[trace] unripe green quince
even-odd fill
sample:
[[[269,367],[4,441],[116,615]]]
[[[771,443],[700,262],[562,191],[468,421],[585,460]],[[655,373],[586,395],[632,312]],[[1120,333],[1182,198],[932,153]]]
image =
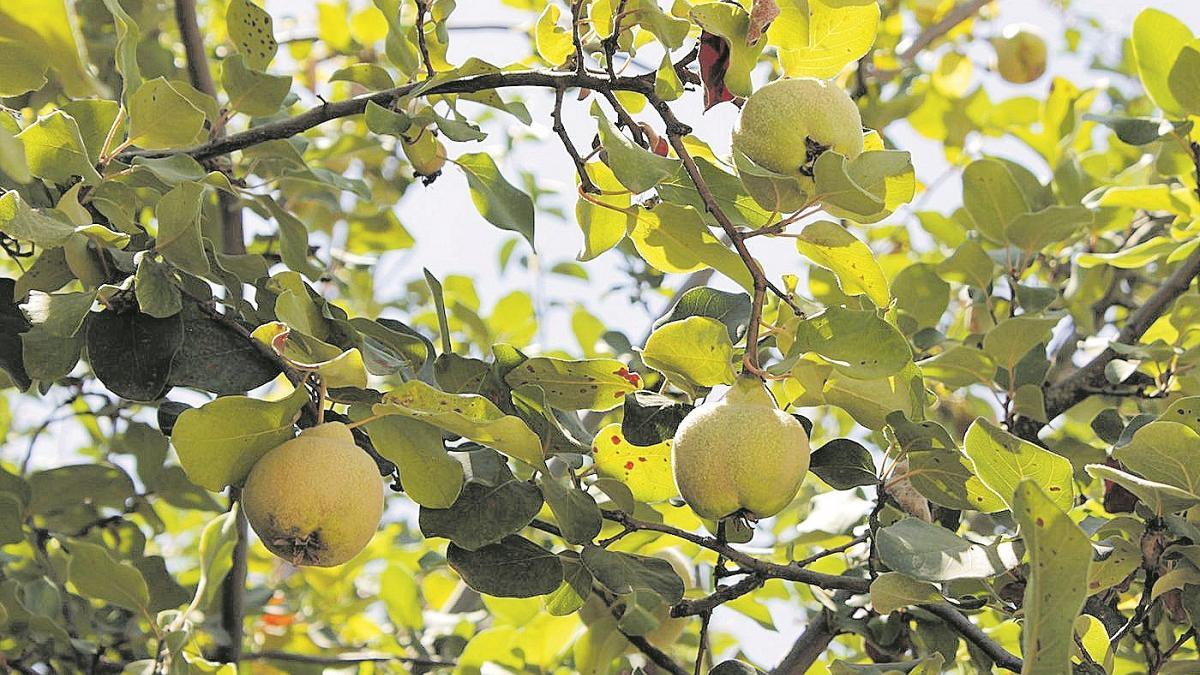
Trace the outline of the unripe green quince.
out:
[[[672,448],[674,476],[681,495],[696,513],[704,518],[717,520],[736,514],[758,519],[774,515],[787,507],[795,496],[809,467],[810,448],[808,436],[798,420],[778,407],[772,395],[758,378],[743,374],[721,400],[699,406],[687,415],[677,429]]]
[[[1047,46],[1044,39],[1036,28],[1027,25],[1015,24],[1007,26],[1000,37],[991,39],[997,58],[997,70],[1004,80],[1017,84],[1025,84],[1038,79],[1044,74],[1047,66]]]
[[[306,430],[267,453],[253,467],[243,488],[242,503],[251,526],[271,552],[295,565],[334,566],[348,561],[366,546],[380,524],[384,505],[383,486],[376,463],[355,444],[350,428],[339,422],[329,422]]]
[[[446,159],[446,150],[444,146],[430,130],[422,130],[418,136],[412,141],[401,137],[401,147],[406,157],[412,166],[415,173],[420,176],[430,177],[439,173],[444,166]]]
[[[805,191],[812,193],[812,168],[818,156],[826,150],[832,150],[853,159],[862,153],[864,144],[861,116],[857,105],[846,92],[833,84],[816,78],[783,78],[772,81],[754,92],[746,101],[733,132],[732,145],[736,157],[739,152],[757,165],[772,172],[799,179]],[[748,180],[743,170],[743,180],[754,199],[773,209],[778,198],[771,188],[756,180]]]

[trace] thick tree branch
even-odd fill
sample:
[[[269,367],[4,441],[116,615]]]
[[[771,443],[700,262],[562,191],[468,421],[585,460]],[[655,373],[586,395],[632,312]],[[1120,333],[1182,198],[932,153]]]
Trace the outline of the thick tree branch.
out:
[[[784,657],[771,672],[771,675],[802,675],[808,672],[812,665],[826,650],[831,642],[838,634],[831,623],[829,612],[822,608],[821,612],[812,620],[797,639]]]
[[[1128,345],[1136,344],[1153,323],[1181,296],[1190,288],[1192,282],[1200,273],[1200,249],[1196,249],[1157,288],[1153,294],[1138,306],[1122,327],[1113,342]],[[1053,419],[1095,393],[1113,389],[1105,376],[1105,368],[1119,353],[1109,347],[1062,381],[1047,386],[1043,389],[1047,419]],[[1027,418],[1018,418],[1013,430],[1016,434],[1031,441],[1036,440],[1041,424]]]
[[[174,8],[176,21],[184,48],[190,83],[198,90],[216,99],[217,91],[212,75],[202,35],[198,26],[195,0],[176,0]],[[222,248],[224,253],[234,255],[245,254],[244,227],[242,210],[237,196],[219,190],[217,197],[222,220]],[[211,129],[214,140],[224,136],[224,125],[214,121],[215,126]]]
[[[243,511],[239,509],[236,514],[236,540],[231,556],[231,568],[221,587],[221,625],[229,641],[218,650],[218,659],[228,663],[240,662],[244,637],[244,590],[247,573],[248,524]],[[187,68],[191,84],[200,91],[216,99],[217,94],[202,36],[198,24],[195,0],[175,0],[174,11],[177,25],[185,51]],[[240,201],[237,196],[218,191],[218,204],[221,218],[222,244],[224,253],[235,255],[245,253],[244,226]],[[230,488],[230,509],[235,506],[240,496],[240,488]],[[223,126],[214,120],[213,137],[218,138],[223,135]]]

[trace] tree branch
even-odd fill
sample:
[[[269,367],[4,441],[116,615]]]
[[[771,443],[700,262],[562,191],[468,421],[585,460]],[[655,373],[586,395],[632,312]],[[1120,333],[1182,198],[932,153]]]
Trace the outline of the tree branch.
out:
[[[621,511],[604,511],[603,517],[629,529],[661,532],[716,552],[760,579],[777,578],[806,584],[829,590],[843,590],[856,594],[869,593],[871,580],[864,577],[825,574],[802,568],[795,563],[783,565],[762,560],[749,555],[715,538],[686,531],[669,525],[639,520]],[[987,654],[998,665],[1009,670],[1020,671],[1023,660],[1009,652],[989,637],[965,615],[948,603],[919,605],[924,609],[944,620],[950,627]],[[743,580],[725,589],[736,588],[740,591],[751,592],[747,588],[752,582]],[[681,602],[686,611],[696,604],[705,602],[707,599]]]
[[[694,600],[684,599],[672,606],[670,612],[671,616],[675,618],[704,614],[727,602],[755,591],[763,585],[765,578],[756,573],[751,573],[736,583],[718,588],[715,592],[705,597]]]
[[[1120,330],[1113,342],[1128,345],[1136,344],[1149,327],[1181,296],[1190,288],[1192,282],[1200,273],[1200,247],[1182,262],[1168,278],[1161,283],[1152,295],[1139,305]],[[1105,366],[1119,355],[1110,346],[1067,378],[1043,388],[1047,419],[1053,419],[1098,391],[1105,391],[1111,388],[1104,374]],[[1027,440],[1035,440],[1041,424],[1027,418],[1019,418],[1013,431]]]
[[[555,102],[551,113],[553,122],[552,129],[559,137],[566,151],[574,163],[580,182],[580,189],[589,194],[599,194],[600,190],[592,181],[586,170],[586,164],[571,139],[562,120],[562,106],[565,92],[563,88],[556,88],[555,93]]]
[[[797,639],[784,657],[771,672],[771,675],[802,675],[808,672],[812,665],[825,651],[838,633],[831,624],[829,612],[823,608],[820,612],[809,624]],[[835,594],[835,601],[839,597]]]
[[[415,666],[434,667],[452,667],[457,664],[453,661],[416,657],[411,657],[380,653],[357,653],[353,652],[330,656],[303,654],[278,651],[265,651],[245,654],[242,659],[246,661],[262,660],[287,662],[316,665],[324,665],[345,667],[356,664],[371,663],[400,662]]]
[[[428,96],[461,93],[472,93],[486,90],[518,87],[565,88],[584,88],[602,92],[631,91],[644,94],[653,92],[655,73],[611,79],[586,73],[530,71],[488,73],[443,81],[413,83],[333,103],[324,103],[292,117],[258,126],[187,149],[177,150],[131,150],[120,153],[117,159],[128,164],[135,157],[159,158],[185,154],[200,162],[269,141],[289,138],[330,121],[363,113],[370,102],[389,107],[396,99],[411,95]]]
[[[175,17],[184,48],[190,83],[198,90],[216,99],[217,91],[211,72],[202,36],[197,21],[195,0],[175,0]],[[221,215],[222,249],[225,254],[236,255],[245,254],[244,227],[241,207],[237,196],[219,190],[217,196]],[[223,124],[215,121],[211,131],[214,140],[224,136]]]
[[[914,38],[913,42],[897,55],[898,59],[905,65],[912,64],[919,53],[928,47],[935,41],[952,31],[959,25],[975,16],[983,8],[993,0],[968,0],[952,8],[941,20],[925,29]]]
[[[1023,661],[1003,648],[1000,644],[996,642],[989,637],[965,615],[957,609],[946,603],[938,603],[919,606],[940,618],[954,630],[977,647],[991,658],[996,665],[1015,672],[1020,672],[1023,666]]]

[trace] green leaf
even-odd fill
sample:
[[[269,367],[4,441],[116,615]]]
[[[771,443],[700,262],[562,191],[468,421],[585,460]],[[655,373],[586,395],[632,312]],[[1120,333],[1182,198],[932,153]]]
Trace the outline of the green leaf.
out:
[[[886,572],[881,574],[871,583],[870,590],[871,603],[876,612],[885,615],[900,609],[911,606],[930,603],[943,602],[944,598],[935,585],[912,578],[899,572]]]
[[[872,2],[828,0],[809,0],[804,3],[780,3],[781,14],[771,25],[768,31],[769,41],[780,49],[780,62],[786,75],[793,77],[807,76],[830,78],[838,74],[844,67],[865,55],[874,43],[880,19],[880,9],[877,3]]]
[[[16,97],[42,88],[47,82],[45,75],[49,65],[44,56],[34,45],[7,38],[0,37],[0,67],[6,75],[0,82],[0,97]]]
[[[982,350],[960,345],[953,345],[944,351],[917,363],[925,377],[941,382],[951,389],[956,389],[974,384],[983,384],[991,382],[996,371],[996,363]]]
[[[730,220],[736,225],[757,229],[776,221],[775,212],[763,208],[750,193],[739,176],[720,168],[715,157],[709,159],[705,157],[712,151],[689,135],[683,142],[698,155],[694,157],[698,169],[713,198]],[[710,226],[717,227],[718,223],[708,212],[704,201],[686,172],[678,172],[659,183],[656,190],[663,200],[696,209]],[[603,189],[609,189],[603,185],[599,185]]]
[[[92,164],[76,121],[64,112],[56,110],[38,119],[15,136],[24,144],[28,169],[36,176],[56,184],[69,184],[73,176],[81,176],[87,184],[92,185],[100,182],[101,178]]]
[[[204,138],[205,113],[194,105],[175,85],[164,78],[160,77],[144,82],[130,98],[129,105],[130,124],[128,142],[146,149],[169,149],[185,147],[196,144]]]
[[[134,401],[152,401],[162,396],[167,391],[172,362],[182,342],[182,325],[179,317],[157,318],[138,312],[129,311],[121,313],[111,310],[105,310],[90,316],[87,325],[86,343],[89,362],[97,379],[117,396]]]
[[[26,157],[26,152],[22,141],[18,139],[16,133],[3,126],[0,126],[0,171],[14,181],[21,184],[28,183],[32,178]]]
[[[304,223],[286,210],[274,199],[267,195],[260,198],[260,203],[264,204],[279,226],[280,254],[285,265],[292,270],[300,273],[314,281],[318,280],[323,273],[323,269],[310,261],[308,230]]]
[[[885,210],[885,204],[882,198],[858,183],[851,174],[849,162],[845,156],[833,151],[820,154],[813,167],[813,177],[816,193],[820,195],[821,203],[832,206],[854,217],[868,218]]]
[[[620,424],[612,423],[598,430],[592,442],[592,458],[600,475],[611,477],[627,486],[632,498],[644,503],[662,502],[678,495],[671,467],[671,450],[673,427],[670,435],[643,445],[636,445],[625,437]]]
[[[910,517],[880,530],[878,534],[877,547],[881,560],[893,570],[924,581],[939,582],[963,579],[985,579],[1002,573],[1020,564],[1020,553],[1016,544],[1001,542],[988,546],[972,543],[937,525]]]
[[[195,596],[199,601],[198,607],[207,607],[219,592],[223,581],[232,567],[232,554],[238,539],[237,520],[238,514],[236,505],[232,509],[213,518],[204,526],[199,539],[198,550],[200,562],[199,576]]]
[[[140,572],[129,563],[115,561],[104,547],[80,541],[72,541],[69,546],[70,560],[68,567],[68,578],[79,593],[144,615],[148,614],[149,592],[145,580]]]
[[[547,3],[535,25],[534,32],[534,43],[538,55],[552,66],[562,66],[572,54],[574,50],[571,31],[563,28],[558,25],[561,14],[559,6],[553,3]]]
[[[472,394],[451,394],[440,391],[419,380],[412,380],[401,385],[384,396],[383,402],[372,407],[375,415],[397,414],[424,422],[490,447],[536,467],[543,467],[544,459],[541,441],[520,418],[503,413],[494,403],[484,397]]]
[[[609,550],[590,545],[584,545],[581,555],[583,563],[598,582],[615,594],[625,595],[639,591],[648,591],[658,594],[667,604],[674,604],[682,598],[684,590],[684,582],[675,571],[671,563],[664,559]]]
[[[1181,116],[1185,109],[1174,96],[1169,83],[1170,74],[1186,45],[1192,41],[1193,33],[1185,24],[1174,17],[1158,9],[1148,8],[1138,14],[1133,23],[1131,41],[1138,75],[1150,99],[1169,116]]]
[[[654,268],[667,273],[687,273],[710,266],[734,281],[744,289],[751,290],[754,284],[743,260],[711,233],[695,209],[661,202],[653,209],[633,207],[637,225],[628,233],[639,255]]]
[[[549,477],[544,477],[540,482],[545,502],[552,512],[564,539],[573,544],[589,544],[599,533],[603,524],[601,513],[594,499],[586,491],[563,486]]]
[[[682,320],[665,324],[651,333],[642,352],[643,361],[650,367],[663,373],[674,380],[700,387],[709,387],[719,384],[732,384],[735,376],[732,364],[733,358],[733,346],[723,323],[707,317],[693,316]]]
[[[1006,319],[986,334],[983,341],[983,351],[995,361],[997,367],[1012,373],[1025,355],[1034,348],[1049,341],[1052,328],[1058,323],[1058,319],[1018,316]]]
[[[629,18],[621,25],[625,27],[632,23],[640,26],[652,34],[670,51],[681,47],[691,26],[688,20],[663,11],[656,0],[630,0],[625,7]]]
[[[982,482],[1012,507],[1012,503],[1006,496],[1012,494],[1022,480],[1031,478],[1041,485],[1060,508],[1069,509],[1074,502],[1073,481],[1073,469],[1068,459],[1017,437],[1002,429],[983,418],[977,418],[968,429],[964,437],[964,452],[972,460],[976,473]]]
[[[464,154],[454,161],[466,174],[473,203],[481,215],[489,222],[499,228],[519,233],[529,242],[530,246],[534,247],[534,207],[531,198],[525,193],[508,183],[500,173],[492,156],[486,153]]]
[[[618,131],[598,103],[594,103],[591,109],[592,116],[597,120],[599,137],[607,158],[605,162],[621,184],[635,194],[645,192],[681,170],[681,164],[678,160],[658,155],[636,144]]]
[[[498,543],[486,546],[474,551],[464,549],[452,543],[447,548],[446,561],[468,586],[480,593],[491,596],[521,598],[545,595],[554,592],[563,581],[563,565],[557,556],[525,538],[511,534]]]
[[[146,252],[140,255],[135,276],[135,291],[139,309],[144,313],[156,318],[165,318],[178,313],[182,307],[180,291],[176,283],[170,266],[161,261],[153,252]]]
[[[1120,269],[1136,269],[1144,267],[1162,257],[1170,254],[1178,248],[1179,244],[1168,237],[1157,236],[1139,244],[1111,253],[1085,253],[1078,256],[1075,262],[1081,267],[1087,269],[1104,265]]]
[[[61,247],[75,232],[75,227],[58,218],[46,215],[40,211],[30,208],[17,191],[13,190],[0,195],[0,229],[12,238],[22,241],[26,241],[45,248]]]
[[[837,277],[841,290],[848,295],[866,294],[877,307],[886,307],[892,302],[887,280],[871,249],[842,226],[830,221],[817,221],[806,226],[797,239],[797,249],[819,265],[831,270]]]
[[[593,182],[604,194],[579,197],[576,202],[575,216],[584,237],[583,247],[576,258],[581,261],[589,261],[617,245],[636,224],[637,212],[631,208],[631,195],[626,191],[606,164],[594,160],[586,165],[587,173]]]
[[[1200,493],[1200,467],[1196,466],[1195,459],[1200,452],[1200,435],[1193,427],[1173,421],[1154,421],[1138,429],[1128,443],[1115,449],[1112,455],[1130,470],[1152,481],[1169,484],[1194,494]],[[1199,468],[1195,474],[1192,468]]]
[[[155,250],[178,268],[199,276],[208,275],[210,268],[201,237],[202,202],[208,188],[200,183],[185,180],[160,198],[155,210],[158,226]]]
[[[685,87],[674,67],[670,54],[666,52],[656,74],[655,81],[655,94],[665,101],[673,101],[680,97],[685,91]]]
[[[1184,511],[1200,503],[1200,496],[1171,485],[1149,480],[1108,466],[1097,464],[1091,464],[1084,467],[1088,474],[1094,477],[1110,481],[1119,485],[1135,495],[1147,508],[1157,515],[1164,515]]]
[[[759,39],[751,41],[748,36],[750,25],[750,17],[746,10],[738,5],[710,2],[693,6],[689,13],[692,20],[707,32],[723,38],[728,46],[727,65],[723,78],[724,85],[736,96],[747,97],[753,92],[751,73],[757,64],[766,44],[766,40]]]
[[[229,99],[229,107],[248,115],[260,117],[272,115],[278,111],[290,90],[292,81],[291,76],[275,76],[247,68],[242,55],[238,54],[222,60],[221,83]]]
[[[534,384],[544,390],[547,404],[562,410],[610,410],[622,404],[626,395],[641,388],[640,376],[629,372],[622,362],[611,359],[593,359],[573,361],[548,357],[535,357],[526,360],[505,376],[505,381],[514,389]]]
[[[527,527],[541,509],[543,502],[542,493],[531,483],[510,478],[494,486],[474,481],[468,481],[453,504],[443,509],[424,507],[420,510],[419,523],[421,531],[426,537],[446,537],[457,546],[472,551],[497,543]]]
[[[789,358],[815,352],[832,363],[837,370],[852,378],[867,380],[878,379],[898,373],[912,361],[912,352],[907,340],[892,325],[881,319],[872,311],[851,310],[840,307],[830,307],[820,314],[798,322],[792,346],[788,353]]]
[[[124,9],[119,0],[103,0],[105,6],[113,17],[117,36],[114,58],[116,69],[122,76],[122,87],[121,100],[127,104],[133,92],[141,86],[143,79],[137,56],[138,46],[141,40],[141,31],[139,25]]]
[[[969,285],[986,290],[990,285],[996,273],[997,266],[977,242],[969,240],[961,244],[951,256],[937,265],[937,272],[944,280]]]
[[[1085,231],[1085,226],[1092,223],[1093,215],[1091,211],[1081,206],[1051,206],[1040,211],[1018,215],[1007,227],[1004,234],[1007,240],[1027,252],[1037,252],[1051,244],[1059,244]]]
[[[220,397],[198,408],[191,408],[179,415],[172,432],[172,441],[181,464],[192,482],[214,492],[242,483],[257,460],[295,435],[294,425],[301,409],[310,399],[303,388],[296,390],[286,398],[276,401],[264,401],[243,396]]]
[[[230,37],[245,60],[246,65],[254,70],[263,71],[269,66],[277,51],[278,45],[273,34],[272,17],[265,11],[249,0],[231,0],[226,11],[226,19]]]
[[[1005,232],[1017,217],[1030,213],[1031,209],[1019,184],[1005,163],[994,159],[980,159],[969,164],[963,172],[963,205],[971,216],[977,230],[991,241],[1005,242]]]
[[[1092,546],[1087,536],[1057,504],[1057,500],[1047,495],[1035,480],[1025,479],[1020,482],[1013,497],[1013,514],[1019,523],[1030,561],[1023,605],[1025,616],[1022,651],[1024,662],[1022,673],[1051,675],[1071,671],[1071,658],[1074,651],[1073,626],[1088,594],[1085,585],[1092,557]]]
[[[266,384],[277,377],[281,371],[277,362],[269,358],[251,341],[228,324],[214,318],[200,309],[199,303],[191,298],[184,298],[180,309],[183,333],[183,341],[172,362],[169,383],[174,386],[185,386],[222,395],[240,394]]]
[[[656,329],[672,322],[682,320],[692,316],[708,317],[722,322],[727,328],[731,342],[737,342],[743,335],[747,327],[751,311],[751,297],[745,293],[731,293],[704,286],[686,290],[678,299],[668,314],[656,320],[652,327]]]
[[[813,170],[822,204],[831,215],[852,219],[862,223],[876,223],[911,200],[917,186],[910,154],[904,151],[884,150],[869,150],[848,162],[839,154],[830,152],[824,153],[831,158],[822,163],[820,157]]]
[[[917,263],[900,270],[892,281],[892,293],[896,300],[896,308],[917,320],[918,327],[931,327],[941,321],[942,316],[950,300],[950,285],[939,276],[935,266],[927,263]]]
[[[593,579],[590,573],[577,557],[562,555],[560,559],[563,569],[563,582],[555,592],[546,597],[545,608],[548,613],[554,616],[564,616],[574,613],[582,607],[591,594]]]
[[[369,90],[378,91],[392,88],[396,85],[393,79],[386,69],[379,65],[372,63],[358,63],[338,69],[329,78],[329,82],[340,81],[346,81],[359,84]],[[372,101],[368,105],[368,109],[373,103],[377,109],[382,107]]]
[[[873,485],[877,483],[876,468],[870,451],[858,442],[848,438],[838,438],[828,442],[818,449],[812,452],[810,459],[810,470],[825,483],[836,490],[846,490],[861,486]]]
[[[389,416],[372,421],[365,427],[376,451],[398,467],[401,482],[407,495],[420,506],[436,509],[450,508],[463,490],[464,473],[462,464],[450,456],[445,449],[440,429],[416,420],[397,416]]]

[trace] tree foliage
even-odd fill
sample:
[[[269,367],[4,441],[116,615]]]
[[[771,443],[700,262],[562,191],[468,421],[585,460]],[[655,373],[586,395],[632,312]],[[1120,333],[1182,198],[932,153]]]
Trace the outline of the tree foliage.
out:
[[[317,672],[329,666],[374,671],[693,672],[881,672],[1194,673],[1200,605],[1200,383],[1196,371],[1200,301],[1200,37],[1165,11],[1146,9],[1123,37],[1081,20],[1061,36],[1001,24],[986,0],[677,0],[503,0],[511,27],[472,24],[475,0],[271,3],[274,16],[253,0],[48,0],[0,3],[0,389],[0,664],[21,672]],[[345,421],[392,491],[382,529],[357,557],[336,569],[296,568],[272,556],[248,531],[236,499],[257,459],[321,420]],[[671,472],[671,440],[682,418],[744,372],[761,377],[812,437],[811,474],[790,506],[771,519],[703,521],[679,498]],[[706,124],[778,77],[825,79],[855,100],[865,126],[861,155],[813,146],[797,173],[771,171],[729,144],[732,124]],[[410,230],[474,246],[471,226],[506,231],[496,264],[590,283],[563,303],[473,277],[378,265],[417,244]],[[403,199],[425,189],[475,207],[480,223],[418,223]],[[510,62],[488,63],[480,46],[493,31],[517,34],[528,51]],[[597,315],[591,296],[613,277],[638,317]],[[1095,61],[1080,82],[1056,74],[1055,58],[1088,53]],[[534,245],[570,238],[581,242],[577,261],[550,259]],[[546,176],[528,152],[562,154],[574,175]],[[960,181],[946,209],[930,203]],[[920,137],[942,151],[909,154]]]

